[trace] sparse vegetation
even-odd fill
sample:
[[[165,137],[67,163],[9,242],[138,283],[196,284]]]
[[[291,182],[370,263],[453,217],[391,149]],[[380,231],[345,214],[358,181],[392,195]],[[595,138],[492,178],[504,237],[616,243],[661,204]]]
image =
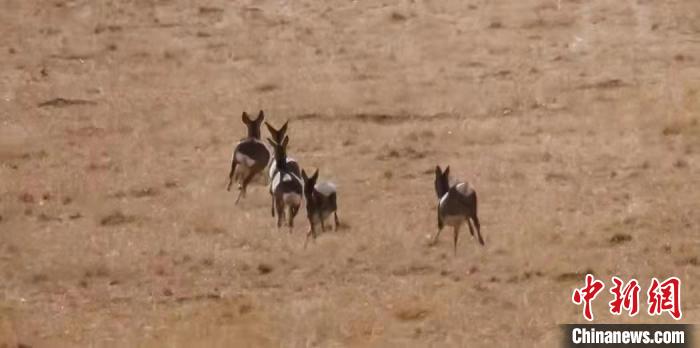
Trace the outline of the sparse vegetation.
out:
[[[100,219],[99,223],[103,226],[115,226],[129,223],[133,222],[137,219],[133,216],[126,215],[120,211],[115,211]]]
[[[615,245],[616,245],[628,242],[632,240],[632,236],[630,234],[624,233],[617,233],[610,238],[610,244]]]
[[[0,347],[113,346],[117,347],[444,346],[552,347],[560,343],[558,323],[581,321],[580,310],[568,300],[588,272],[601,279],[635,277],[641,282],[674,274],[682,277],[685,315],[691,318],[698,293],[697,216],[700,206],[696,185],[700,160],[700,56],[692,37],[699,27],[690,14],[697,13],[697,1],[470,1],[342,2],[296,1],[59,1],[20,1],[2,10],[0,113]],[[321,168],[321,176],[338,183],[341,226],[302,249],[309,222],[302,207],[292,233],[276,230],[265,180],[251,182],[247,196],[235,206],[235,192],[226,192],[232,151],[246,132],[239,114],[263,109],[276,127],[289,118],[290,152],[303,168]],[[428,245],[436,230],[435,164],[450,164],[456,175],[476,186],[485,248],[464,227],[454,256],[449,232],[433,248]],[[596,316],[607,322],[626,322],[596,309]]]

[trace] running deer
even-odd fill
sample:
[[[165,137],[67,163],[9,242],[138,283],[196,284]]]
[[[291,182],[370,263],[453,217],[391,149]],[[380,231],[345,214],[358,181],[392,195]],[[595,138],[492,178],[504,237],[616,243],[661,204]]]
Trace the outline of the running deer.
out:
[[[295,174],[291,170],[287,164],[286,151],[289,139],[286,135],[282,142],[278,143],[269,138],[267,140],[273,146],[276,165],[278,170],[271,182],[270,187],[273,203],[273,217],[275,209],[277,212],[277,228],[281,227],[286,214],[286,207],[289,207],[289,217],[288,221],[289,231],[291,234],[293,227],[293,221],[301,205],[303,190],[302,180]]]
[[[449,176],[449,165],[443,172],[439,166],[436,166],[435,173],[435,188],[438,200],[437,214],[438,222],[438,231],[433,239],[432,244],[436,244],[440,233],[445,225],[452,226],[454,231],[454,251],[455,255],[461,225],[466,222],[469,228],[471,235],[474,236],[474,229],[475,227],[479,243],[485,245],[480,232],[480,223],[477,214],[477,195],[475,190],[467,182],[460,182],[450,185]]]
[[[261,135],[260,129],[264,118],[264,114],[262,109],[255,120],[251,120],[246,112],[243,112],[242,119],[247,128],[247,137],[241,140],[234,149],[229,176],[229,180],[226,191],[230,191],[234,179],[238,183],[239,193],[235,202],[236,205],[242,197],[245,197],[247,187],[251,180],[265,168],[270,160],[270,151],[260,139]]]
[[[279,130],[275,129],[269,122],[264,122],[269,131],[273,141],[276,143],[282,143],[283,139],[285,138],[288,126],[288,120]],[[289,169],[298,177],[300,176],[300,167],[297,161],[291,157],[287,157],[286,161]],[[277,172],[277,168],[276,161],[273,160],[270,164],[268,175],[271,182]]]
[[[304,194],[306,202],[307,215],[309,222],[310,228],[307,234],[304,246],[305,248],[311,235],[315,241],[317,235],[316,232],[316,225],[320,223],[322,231],[325,231],[325,221],[332,213],[334,216],[334,230],[338,230],[339,220],[337,214],[337,192],[335,184],[328,182],[317,183],[319,173],[318,168],[311,177],[307,176],[306,172],[302,169],[302,177],[304,181]]]

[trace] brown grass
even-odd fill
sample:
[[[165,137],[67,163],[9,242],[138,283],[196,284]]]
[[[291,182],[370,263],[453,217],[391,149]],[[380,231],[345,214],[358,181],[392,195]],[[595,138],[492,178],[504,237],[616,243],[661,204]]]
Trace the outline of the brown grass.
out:
[[[571,292],[589,271],[605,281],[613,275],[645,281],[676,275],[683,279],[683,323],[700,322],[698,211],[700,207],[700,97],[697,32],[698,1],[482,1],[469,4],[458,0],[378,3],[369,1],[211,1],[206,4],[176,1],[17,1],[0,13],[0,280],[0,345],[42,347],[392,346],[549,347],[559,344],[559,323],[583,322],[580,309],[571,303]],[[308,224],[302,208],[292,233],[276,229],[266,185],[255,183],[238,206],[225,187],[233,145],[245,134],[240,112],[256,113],[261,108],[276,126],[290,119],[290,152],[306,169],[320,168],[321,178],[338,184],[341,230],[325,232],[303,249]],[[451,230],[445,230],[437,246],[427,243],[436,230],[433,170],[450,164],[455,177],[471,182],[479,194],[479,210],[486,246],[482,248],[464,229],[454,256]],[[671,322],[667,317],[612,317],[602,296],[593,306],[600,322]]]

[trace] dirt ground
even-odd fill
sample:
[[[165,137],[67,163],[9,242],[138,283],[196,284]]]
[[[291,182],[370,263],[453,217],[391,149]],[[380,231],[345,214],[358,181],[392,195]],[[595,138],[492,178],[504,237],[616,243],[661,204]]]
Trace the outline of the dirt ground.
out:
[[[609,285],[611,276],[636,277],[645,289],[651,277],[679,276],[683,282],[683,323],[700,323],[700,1],[692,0],[452,0],[372,1],[0,0],[0,346],[43,347],[231,347],[386,346],[553,347],[560,339],[558,324],[582,322],[581,308],[570,303],[572,290],[583,285],[583,273],[592,272]],[[292,234],[277,230],[269,210],[270,198],[262,181],[252,186],[247,198],[234,207],[235,193],[225,190],[233,145],[245,134],[240,112],[256,113],[262,108],[275,126],[290,119],[290,153],[306,168],[320,168],[322,179],[338,183],[341,230],[324,234],[306,250],[302,248],[308,224],[302,210]],[[427,245],[436,228],[433,176],[435,164],[450,165],[455,176],[474,184],[479,194],[479,210],[486,247],[482,247],[464,231],[455,256],[449,229],[435,247]],[[674,322],[669,316],[618,318],[607,313],[608,290],[593,304],[597,322]]]

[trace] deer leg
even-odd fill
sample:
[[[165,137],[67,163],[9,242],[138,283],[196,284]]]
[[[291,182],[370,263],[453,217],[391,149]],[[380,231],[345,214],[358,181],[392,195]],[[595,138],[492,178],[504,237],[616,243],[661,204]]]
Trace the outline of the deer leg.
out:
[[[238,204],[242,196],[244,191],[243,189],[239,189],[239,192],[236,199],[235,204]]]
[[[485,245],[484,241],[480,232],[480,223],[478,218],[475,214],[473,217],[472,215],[472,220],[474,223],[477,233],[479,242],[482,246]]]
[[[289,233],[292,233],[293,225],[293,221],[298,212],[299,208],[299,206],[294,206],[290,207],[289,229]]]
[[[281,228],[285,217],[285,213],[284,204],[282,200],[282,197],[276,197],[275,199],[275,203],[277,214],[277,229]]]
[[[444,224],[440,215],[439,208],[438,209],[438,214],[437,218],[438,222],[438,231],[435,235],[432,240],[431,245],[433,245],[437,244],[438,239],[441,232],[444,227]]]
[[[309,239],[310,236],[313,236],[315,242],[315,235],[316,237],[315,229],[314,225],[312,221],[310,221],[310,225],[309,230],[307,233],[304,245],[304,249],[306,249]]]
[[[437,232],[433,238],[431,244],[432,245],[438,244],[437,243],[442,230],[442,226],[441,228],[440,226]]]
[[[470,222],[470,217],[467,217],[467,222],[466,220],[471,236],[474,237],[474,230],[471,223]]]
[[[230,173],[229,174],[229,181],[226,189],[228,190],[229,192],[232,185],[234,175],[237,164],[235,157],[232,160]]]
[[[241,198],[245,197],[246,193],[246,190],[249,183],[255,175],[255,172],[251,171],[243,180],[241,184],[240,185],[240,189],[239,194],[236,200],[236,204],[238,203]]]
[[[454,227],[454,255],[456,255],[458,238],[459,238],[459,234],[461,225],[460,226],[459,224]]]
[[[241,189],[243,193],[244,198],[245,196],[247,187],[255,175],[256,175],[255,170],[254,172],[251,168],[250,172],[243,180],[241,184]]]
[[[337,231],[339,227],[339,221],[337,213],[337,211],[334,211],[334,231]]]

